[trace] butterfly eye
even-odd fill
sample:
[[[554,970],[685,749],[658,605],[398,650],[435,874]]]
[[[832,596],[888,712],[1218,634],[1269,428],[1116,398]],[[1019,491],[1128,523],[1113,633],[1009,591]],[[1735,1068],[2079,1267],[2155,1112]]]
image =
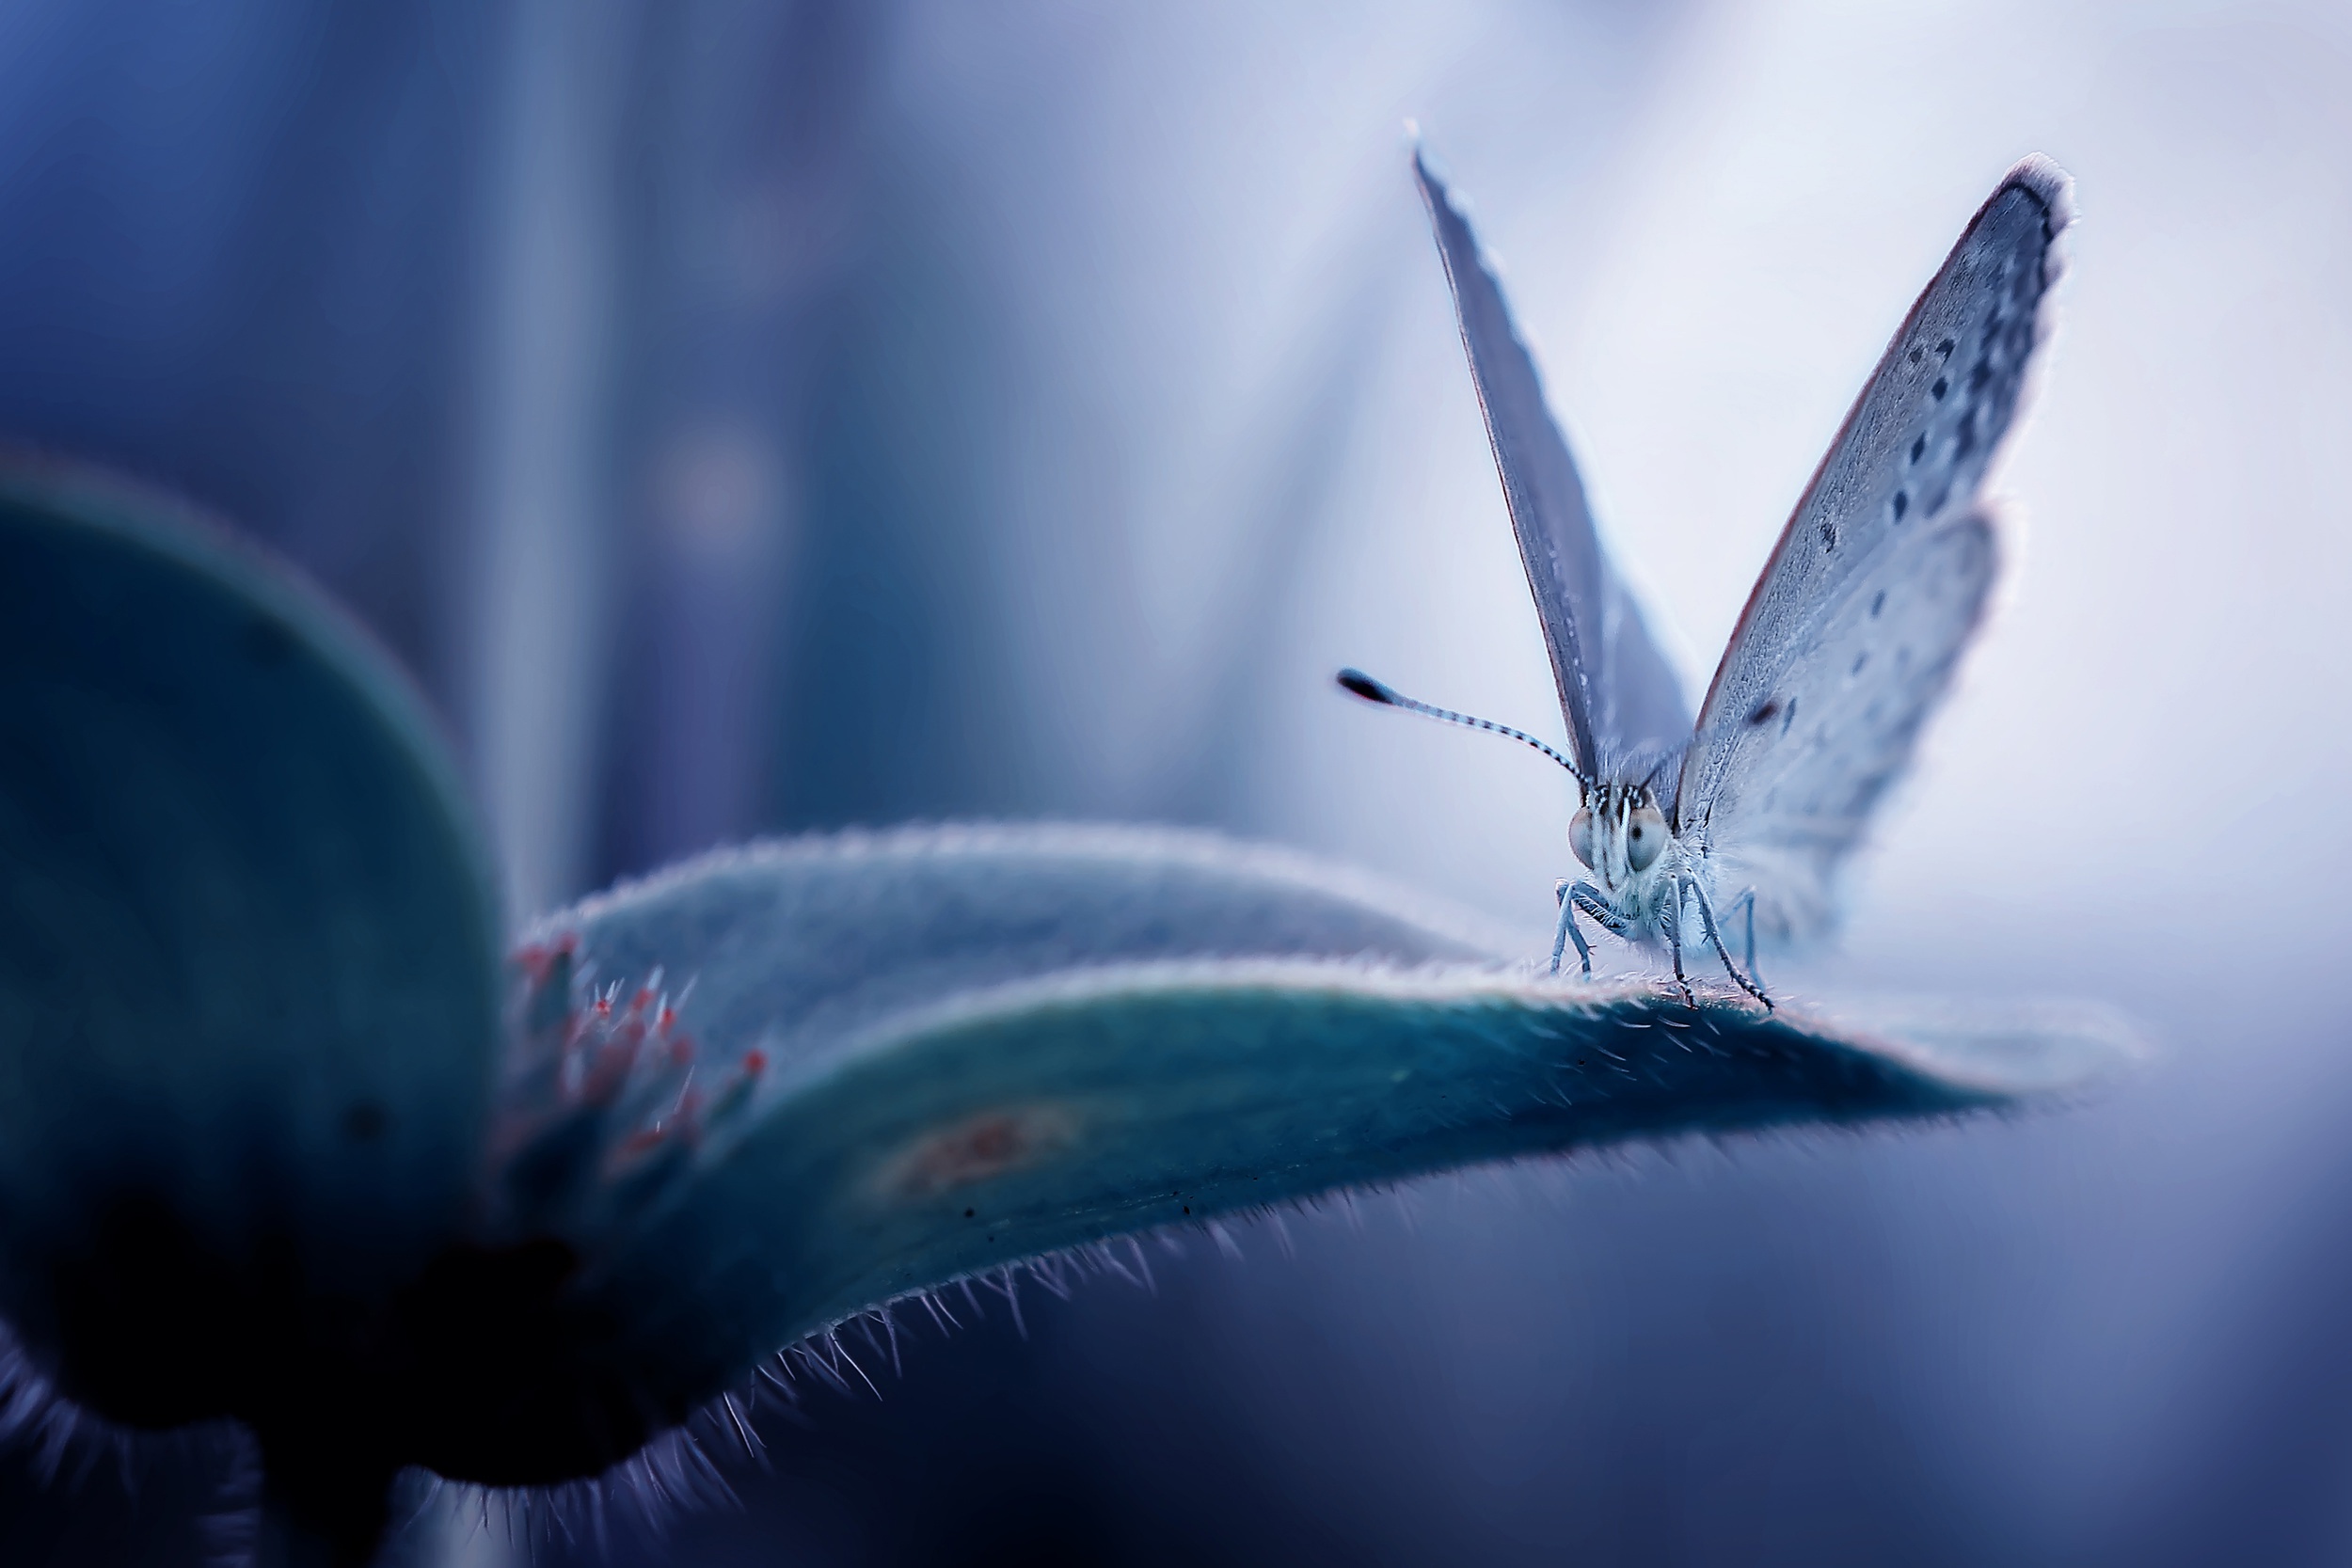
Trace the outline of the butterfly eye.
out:
[[[1629,814],[1627,820],[1626,838],[1628,861],[1634,871],[1644,871],[1655,863],[1664,847],[1668,835],[1661,813],[1655,806],[1643,806]]]
[[[1578,861],[1589,868],[1594,864],[1592,838],[1593,821],[1590,810],[1580,808],[1571,818],[1567,833],[1569,845]]]

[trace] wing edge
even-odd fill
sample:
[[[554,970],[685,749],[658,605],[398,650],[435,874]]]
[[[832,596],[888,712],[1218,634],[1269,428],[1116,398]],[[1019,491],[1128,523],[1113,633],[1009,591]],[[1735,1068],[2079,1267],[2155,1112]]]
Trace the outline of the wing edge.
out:
[[[1492,255],[1459,202],[1454,184],[1434,166],[1425,141],[1416,135],[1411,147],[1413,171],[1447,280],[1454,316],[1514,539],[1535,609],[1573,752],[1584,772],[1597,776],[1600,767],[1598,740],[1583,653],[1583,631],[1569,615],[1557,624],[1546,605],[1531,548],[1538,520],[1524,517],[1512,491],[1509,464],[1485,383],[1478,372],[1477,351],[1463,308],[1463,286],[1443,232],[1444,218],[1451,216],[1468,234],[1470,263],[1479,269],[1501,305],[1512,341],[1534,373],[1539,404],[1565,449],[1566,440],[1543,388],[1541,370],[1504,293]],[[1582,472],[1575,470],[1576,483],[1582,491]],[[1590,523],[1590,496],[1582,500]]]

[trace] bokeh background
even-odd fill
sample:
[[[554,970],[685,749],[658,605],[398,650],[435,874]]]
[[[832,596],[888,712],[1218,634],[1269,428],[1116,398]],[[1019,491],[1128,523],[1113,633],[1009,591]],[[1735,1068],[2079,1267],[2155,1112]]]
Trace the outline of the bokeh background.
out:
[[[1352,662],[1430,698],[1556,734],[1549,679],[1404,150],[1410,116],[1473,205],[1625,561],[1701,685],[1785,513],[1909,300],[2008,163],[2040,149],[2078,176],[2083,213],[2054,363],[2001,486],[2018,499],[2005,604],[1859,878],[1843,948],[1778,979],[1789,991],[2090,995],[2127,1006],[2161,1049],[2148,1070],[2071,1111],[1921,1132],[1705,1147],[1436,1182],[1158,1258],[1153,1291],[1107,1281],[913,1344],[877,1400],[818,1391],[769,1423],[769,1465],[728,1465],[738,1505],[611,1537],[612,1563],[2328,1563],[2352,1560],[2352,1069],[2345,1049],[2352,547],[2344,479],[2352,410],[2352,15],[2337,5],[1718,0],[1106,6],[1032,0],[0,0],[0,433],[114,465],[193,496],[298,561],[396,649],[443,713],[498,835],[517,912],[729,838],[919,816],[1078,816],[1202,823],[1339,854],[1548,934],[1565,781],[1517,750],[1349,705],[1328,676]],[[0,1560],[36,1564],[198,1561],[213,1476],[185,1453],[42,1482],[23,1454],[0,1462]],[[451,1547],[474,1563],[514,1556],[496,1532]]]

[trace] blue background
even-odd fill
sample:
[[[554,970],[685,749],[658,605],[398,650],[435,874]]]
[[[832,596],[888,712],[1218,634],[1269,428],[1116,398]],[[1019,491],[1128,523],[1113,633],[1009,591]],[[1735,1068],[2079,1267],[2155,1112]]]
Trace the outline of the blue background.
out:
[[[2018,499],[2006,601],[1859,879],[1845,945],[1781,974],[1790,990],[2094,995],[2131,1008],[2162,1050],[2136,1081],[2066,1112],[1913,1133],[1697,1148],[1428,1184],[1158,1260],[1154,1293],[1109,1281],[914,1345],[878,1401],[813,1391],[759,1466],[724,1466],[741,1504],[614,1537],[613,1560],[664,1562],[2329,1563],[2352,1556],[2352,1171],[2341,966],[2352,748],[2333,712],[2352,655],[2342,451],[2352,395],[2352,26],[2325,5],[1415,4],[1151,7],[513,0],[488,4],[0,0],[0,433],[160,481],[278,546],[361,615],[427,689],[470,774],[520,915],[729,838],[905,817],[1066,816],[1203,822],[1345,856],[1519,923],[1542,941],[1566,808],[1558,777],[1508,748],[1395,721],[1329,691],[1338,665],[1557,737],[1540,652],[1399,129],[1418,118],[1493,246],[1614,539],[1699,689],[1777,526],[1909,299],[2009,161],[2040,149],[2078,176],[2086,216],[2044,394],[2000,482]],[[110,1463],[47,1487],[23,1454],[0,1470],[0,1558],[49,1563],[189,1560],[217,1466],[195,1452],[142,1458],[135,1510]],[[498,1532],[453,1544],[454,1560],[500,1561]]]

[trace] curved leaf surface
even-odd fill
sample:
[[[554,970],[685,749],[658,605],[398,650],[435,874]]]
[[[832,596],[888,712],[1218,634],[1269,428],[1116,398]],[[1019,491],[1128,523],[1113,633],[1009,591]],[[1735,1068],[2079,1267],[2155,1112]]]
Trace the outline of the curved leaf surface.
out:
[[[1949,1115],[2075,1084],[2129,1052],[2128,1037],[2099,1016],[2001,1020],[1985,1031],[1941,1012],[1933,1038],[1899,1039],[1653,986],[1570,987],[1486,963],[1473,935],[1420,919],[1370,884],[1210,839],[1113,830],[997,829],[902,834],[771,848],[705,863],[588,907],[565,923],[582,964],[625,992],[659,962],[691,996],[677,1014],[724,1093],[636,1203],[596,1210],[573,1301],[616,1334],[611,1350],[645,1399],[674,1419],[747,1373],[758,1359],[863,1307],[1057,1248],[1454,1166],[1620,1141],[1793,1124]],[[748,1051],[767,1059],[755,1085],[739,1065]]]

